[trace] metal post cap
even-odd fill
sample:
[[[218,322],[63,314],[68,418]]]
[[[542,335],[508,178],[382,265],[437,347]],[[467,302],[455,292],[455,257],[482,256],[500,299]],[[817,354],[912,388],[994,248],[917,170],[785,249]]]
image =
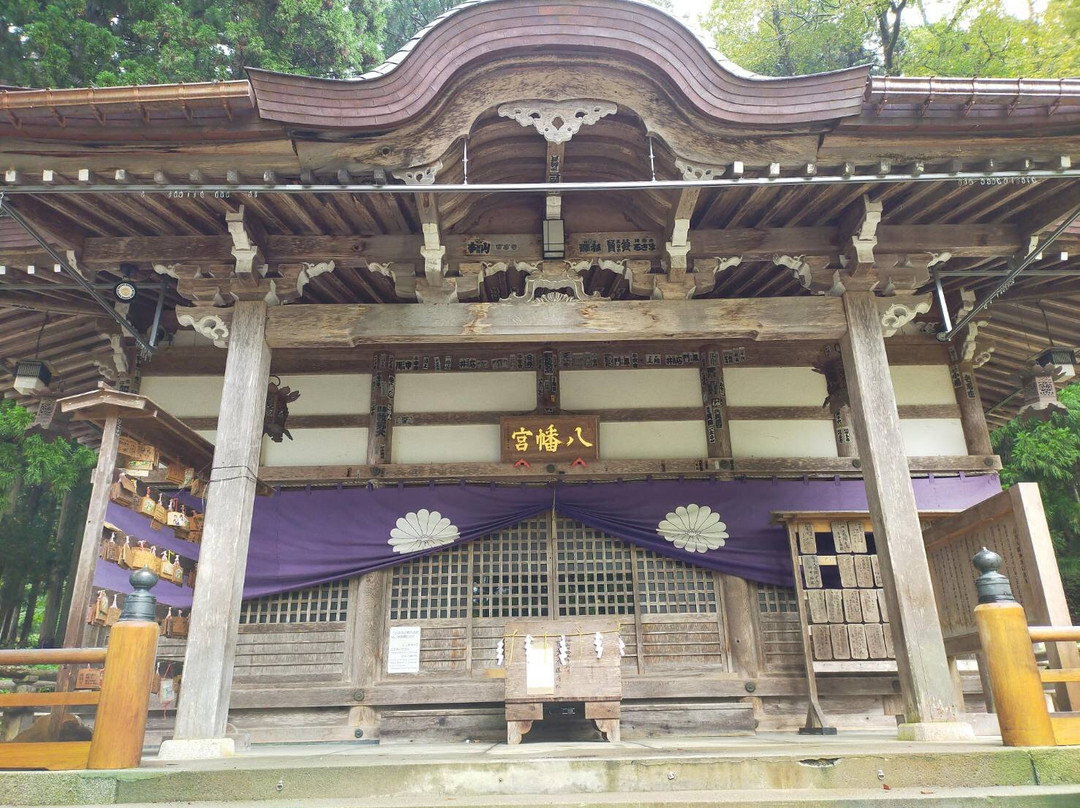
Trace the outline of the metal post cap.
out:
[[[975,582],[979,603],[1015,602],[1010,583],[1007,577],[998,572],[1003,562],[1002,556],[984,547],[974,555],[972,562],[980,573]]]
[[[129,581],[135,591],[125,597],[123,608],[118,621],[155,621],[157,600],[149,590],[157,584],[159,579],[148,567],[133,572],[129,577]]]

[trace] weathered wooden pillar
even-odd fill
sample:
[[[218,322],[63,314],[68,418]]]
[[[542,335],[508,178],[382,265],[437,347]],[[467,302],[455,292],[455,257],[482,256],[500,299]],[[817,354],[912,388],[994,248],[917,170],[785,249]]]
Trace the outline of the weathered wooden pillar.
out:
[[[372,360],[371,392],[370,397],[370,424],[368,436],[367,463],[373,465],[378,465],[390,462],[392,437],[395,381],[395,360],[392,354],[380,351],[374,354]]]
[[[952,680],[949,671],[917,509],[906,458],[876,298],[870,291],[852,291],[843,295],[848,330],[841,347],[858,447],[894,638],[906,722],[899,727],[902,740],[956,740],[974,737],[970,725],[959,722]]]
[[[724,612],[729,633],[728,640],[729,650],[736,672],[748,677],[756,677],[760,670],[760,644],[753,612],[757,607],[752,586],[745,579],[730,575],[721,575]],[[708,456],[720,459],[721,467],[730,470],[732,452],[727,409],[726,391],[721,348],[714,343],[701,346],[699,367]]]
[[[558,352],[550,347],[539,352],[536,372],[537,382],[537,413],[556,415],[561,412],[560,374]]]
[[[354,622],[347,664],[349,679],[356,687],[355,694],[361,702],[369,695],[378,678],[382,663],[383,638],[385,631],[385,604],[384,600],[388,570],[379,570],[363,575],[350,586],[350,617]],[[373,355],[370,400],[371,426],[369,430],[367,462],[372,466],[391,462],[395,379],[395,359],[391,353],[377,352]],[[350,723],[360,729],[366,739],[377,738],[379,733],[378,716],[373,708],[362,705],[351,710]]]
[[[827,401],[833,422],[838,457],[858,457],[858,452],[847,385],[847,381],[839,345],[831,344],[824,348],[814,368],[825,376],[827,392]]]
[[[955,362],[950,367],[956,399],[960,412],[961,422],[969,455],[992,455],[993,450],[983,408],[977,387],[973,365],[965,362]]]
[[[119,440],[117,417],[107,417],[104,424],[97,465],[91,477],[91,491],[83,535],[74,576],[74,582],[63,641],[63,647],[77,647],[82,645],[86,623],[86,613],[90,602],[93,586],[93,581],[108,501],[109,490],[116,469]]]
[[[163,744],[160,755],[163,759],[215,756],[232,753],[233,741],[225,737],[253,506],[256,490],[271,353],[264,339],[267,305],[261,301],[240,301],[233,308],[225,373],[201,548],[198,583],[195,589],[183,673],[183,692],[179,702],[174,739]]]

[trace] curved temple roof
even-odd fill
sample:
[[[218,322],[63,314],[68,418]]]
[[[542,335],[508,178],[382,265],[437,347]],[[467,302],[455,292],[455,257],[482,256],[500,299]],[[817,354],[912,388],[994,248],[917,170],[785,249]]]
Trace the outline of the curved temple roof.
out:
[[[732,124],[765,125],[823,122],[860,113],[870,68],[864,66],[828,73],[787,78],[768,78],[745,72],[708,47],[678,20],[653,6],[624,0],[549,0],[479,0],[459,6],[438,19],[380,67],[354,80],[322,79],[248,69],[262,119],[315,128],[384,129],[399,125],[426,109],[460,71],[497,59],[559,50],[611,54],[647,65],[663,74],[670,85],[704,115]]]

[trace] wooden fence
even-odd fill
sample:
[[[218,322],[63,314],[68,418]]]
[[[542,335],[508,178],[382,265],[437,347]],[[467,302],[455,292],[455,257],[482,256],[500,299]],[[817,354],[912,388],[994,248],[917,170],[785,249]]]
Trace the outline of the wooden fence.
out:
[[[985,546],[1003,557],[1002,573],[1010,579],[1016,600],[1024,607],[1030,625],[1068,627],[1071,622],[1037,483],[1020,483],[958,514],[935,521],[924,528],[923,535],[947,652],[951,656],[980,652],[979,639],[974,616],[977,603],[972,557]],[[1068,668],[1080,667],[1080,656],[1075,643],[1047,643],[1047,653],[1053,666]],[[1058,686],[1058,706],[1062,709],[1080,709],[1080,683],[1070,682]]]

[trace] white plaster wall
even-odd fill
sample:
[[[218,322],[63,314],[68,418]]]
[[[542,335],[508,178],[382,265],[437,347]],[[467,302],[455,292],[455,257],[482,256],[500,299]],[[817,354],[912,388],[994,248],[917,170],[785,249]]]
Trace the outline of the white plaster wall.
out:
[[[191,417],[216,417],[219,412],[224,376],[143,376],[139,392],[153,401],[171,414],[180,418]]]
[[[767,458],[790,457],[837,457],[837,452],[832,422],[828,420],[734,420],[729,422],[733,457],[758,457]]]
[[[900,425],[906,456],[962,456],[968,454],[962,426],[960,419],[902,419]]]
[[[364,414],[369,413],[371,389],[371,376],[367,374],[299,374],[280,377],[281,384],[300,391],[301,397],[289,405],[290,415],[319,415]]]
[[[724,367],[724,378],[728,406],[821,406],[827,394],[825,377],[809,368],[792,367],[754,368]]]
[[[212,444],[216,443],[216,430],[195,430],[196,434],[200,435],[202,437]]]
[[[181,328],[174,333],[170,345],[177,347],[205,347],[214,345],[213,340],[200,334],[193,329],[185,328]]]
[[[560,376],[562,409],[570,411],[587,410],[701,406],[702,401],[699,370],[695,369],[647,369],[561,371]]]
[[[443,425],[435,426],[394,427],[392,434],[391,457],[393,463],[500,462],[500,427],[496,425]]]
[[[889,366],[898,405],[951,405],[957,403],[947,364],[931,365]]]
[[[619,422],[599,423],[600,454],[601,460],[705,458],[708,454],[706,434],[703,421],[643,421],[639,422]]]
[[[280,443],[275,443],[268,437],[263,437],[261,464],[265,466],[308,466],[362,464],[366,462],[367,452],[368,432],[367,428],[304,428],[290,430],[293,440],[286,438]]]
[[[515,372],[400,373],[396,375],[394,408],[396,413],[461,412],[531,412],[536,406],[536,376],[534,372]]]

